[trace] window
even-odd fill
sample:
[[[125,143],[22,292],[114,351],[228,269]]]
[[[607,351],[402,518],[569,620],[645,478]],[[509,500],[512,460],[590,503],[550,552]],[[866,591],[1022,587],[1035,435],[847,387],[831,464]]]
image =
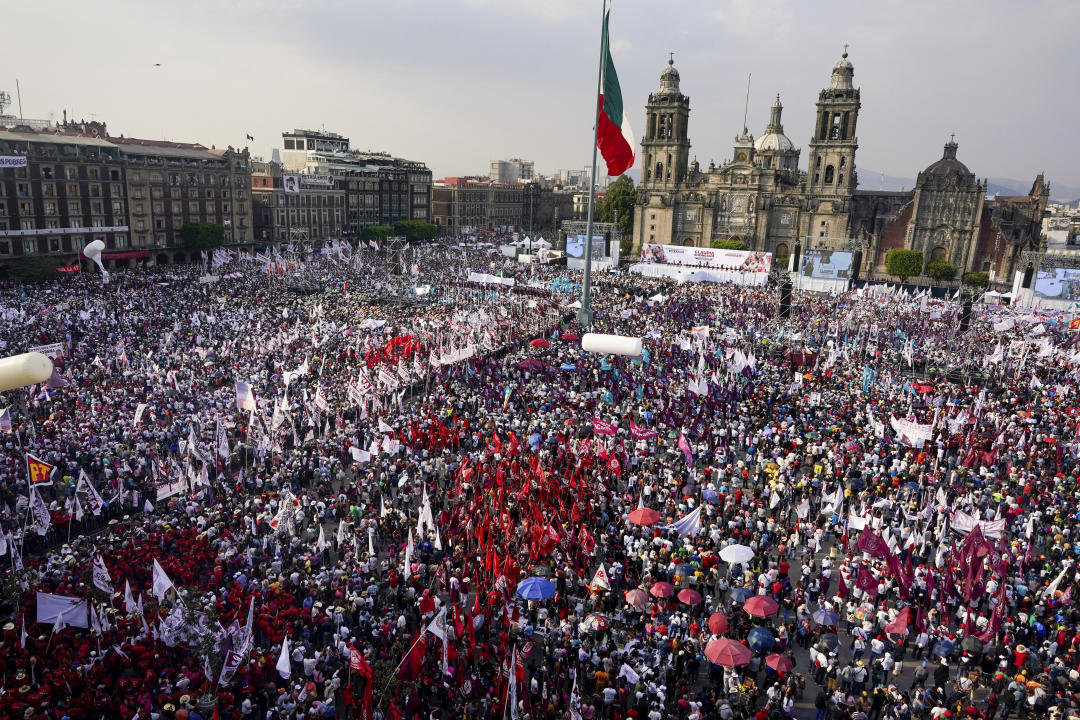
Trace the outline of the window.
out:
[[[136,230],[142,232],[140,231],[145,231],[146,227],[144,221],[140,219],[136,223]]]
[[[59,220],[55,219],[47,219],[45,225],[46,229],[58,229],[60,226]]]
[[[198,189],[194,188],[190,188],[188,194],[189,198],[193,199],[197,199],[199,197],[199,193]]]
[[[121,200],[113,200],[111,204],[113,214],[118,215],[122,213],[122,209],[123,205]]]
[[[57,253],[60,252],[60,237],[49,237],[48,240],[48,244],[49,252]]]
[[[165,219],[158,217],[160,218],[155,218],[154,223],[154,230],[165,230]]]
[[[135,203],[134,212],[136,214],[145,214],[144,207],[144,203],[140,202]]]
[[[122,248],[127,247],[127,238],[126,234],[117,234],[115,237],[115,246],[118,248]]]
[[[215,191],[212,189],[207,189],[205,192],[205,197],[208,199],[213,199],[215,196]]]
[[[828,185],[833,183],[835,174],[834,166],[828,165],[825,170],[824,182]]]
[[[151,197],[155,199],[160,199],[163,197],[163,193],[162,188],[158,187],[151,188]]]
[[[81,202],[77,200],[72,200],[68,202],[68,213],[71,215],[77,215],[82,213]]]
[[[53,215],[57,214],[57,204],[53,201],[46,201],[44,204],[44,215]]]
[[[0,240],[0,255],[10,255],[10,245],[9,241],[5,240]]]
[[[842,186],[844,182],[844,175],[843,173],[839,173],[837,177],[837,185],[838,185]]]
[[[163,177],[160,173],[156,172],[151,172],[149,177],[150,183],[159,183],[163,182]]]
[[[69,227],[74,228],[79,228],[83,227],[81,219],[77,218],[73,218],[69,220]]]
[[[181,192],[179,188],[170,188],[170,198],[175,200],[179,200],[181,196]]]
[[[196,201],[190,201],[189,204],[189,213],[194,214],[199,214],[199,203]]]
[[[129,173],[129,181],[132,183],[141,183],[141,174],[136,171]]]
[[[47,180],[51,180],[54,176],[54,169],[49,166],[41,166],[40,170],[41,178]]]
[[[295,150],[295,145],[294,140],[290,139],[284,139],[284,149],[289,150]]]
[[[99,168],[95,167],[91,167],[87,169],[88,175],[88,179],[96,181],[100,179],[100,172]]]
[[[117,169],[110,169],[109,174],[109,179],[113,181],[120,181],[120,171]]]
[[[116,197],[121,194],[121,187],[119,183],[112,183],[110,186],[110,192],[111,196]]]
[[[24,216],[27,215],[33,215],[33,205],[32,201],[19,201],[19,214]]]
[[[30,219],[21,220],[21,230],[31,230],[35,229],[35,225],[34,220]]]
[[[32,254],[35,252],[36,248],[34,240],[27,238],[29,239],[24,239],[22,243],[23,247],[23,252],[26,254]]]
[[[21,183],[17,183],[17,193],[18,197],[24,197],[22,198],[30,197],[30,187],[29,183],[23,183],[19,182]]]
[[[65,166],[65,178],[68,180],[78,180],[78,168],[75,166]]]

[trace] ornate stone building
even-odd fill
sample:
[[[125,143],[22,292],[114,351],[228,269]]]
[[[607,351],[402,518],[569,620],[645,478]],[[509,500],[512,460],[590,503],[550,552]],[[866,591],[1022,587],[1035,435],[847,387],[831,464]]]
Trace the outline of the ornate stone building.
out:
[[[797,245],[859,250],[861,272],[884,271],[884,253],[893,246],[923,249],[926,260],[945,259],[962,271],[992,269],[1009,272],[1022,250],[1039,246],[1041,216],[1048,198],[1048,189],[1040,175],[1028,197],[986,199],[986,182],[980,183],[956,157],[956,142],[948,143],[944,157],[926,169],[911,192],[859,191],[856,158],[860,90],[853,85],[854,69],[845,52],[833,68],[828,86],[819,92],[813,134],[808,145],[808,170],[799,170],[801,152],[784,133],[780,97],[773,102],[765,132],[756,138],[745,128],[735,137],[730,161],[703,169],[690,156],[689,124],[690,100],[680,89],[680,76],[671,59],[662,73],[659,90],[649,95],[646,107],[646,131],[641,143],[642,172],[634,226],[635,250],[645,243],[709,246],[715,240],[738,239],[750,248],[787,256]]]

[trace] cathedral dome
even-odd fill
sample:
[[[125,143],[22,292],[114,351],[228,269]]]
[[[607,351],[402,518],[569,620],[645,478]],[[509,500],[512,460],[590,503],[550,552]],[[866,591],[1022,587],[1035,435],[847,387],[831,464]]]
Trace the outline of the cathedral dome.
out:
[[[972,178],[972,174],[966,166],[956,158],[958,143],[951,141],[945,144],[943,157],[926,168],[924,176],[942,179],[954,174],[960,179]]]
[[[757,138],[754,142],[754,147],[757,152],[766,152],[771,151],[784,152],[791,151],[795,149],[793,144],[788,137],[781,132],[769,132]]]

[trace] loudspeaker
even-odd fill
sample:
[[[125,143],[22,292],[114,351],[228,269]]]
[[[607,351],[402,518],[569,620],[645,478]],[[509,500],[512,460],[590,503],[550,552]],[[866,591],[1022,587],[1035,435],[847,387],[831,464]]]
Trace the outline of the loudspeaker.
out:
[[[862,251],[860,250],[854,253],[852,261],[851,280],[853,283],[858,281],[859,278],[862,260]]]
[[[791,252],[792,259],[791,272],[799,272],[800,268],[801,246],[796,244],[792,253]]]
[[[1034,269],[1033,265],[1029,263],[1027,267],[1024,271],[1022,283],[1022,287],[1025,289],[1030,289],[1032,286],[1032,282],[1034,274]]]
[[[791,318],[792,284],[790,280],[785,278],[782,282],[780,288],[781,291],[779,307],[779,316],[785,318]]]
[[[965,293],[962,302],[962,308],[959,328],[962,333],[968,330],[970,323],[972,307],[972,297],[970,293]]]

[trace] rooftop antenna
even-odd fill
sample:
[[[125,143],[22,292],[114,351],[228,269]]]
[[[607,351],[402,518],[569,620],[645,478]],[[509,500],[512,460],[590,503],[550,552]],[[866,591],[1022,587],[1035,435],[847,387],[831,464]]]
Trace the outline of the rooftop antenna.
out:
[[[21,101],[21,91],[18,78],[17,80],[16,78],[17,94],[19,109],[19,115],[21,121],[23,118],[23,111]]]
[[[747,123],[748,107],[750,87],[750,83],[752,75],[752,73],[748,73],[747,87],[746,98],[744,108],[744,125],[743,127],[744,135],[748,133]]]

